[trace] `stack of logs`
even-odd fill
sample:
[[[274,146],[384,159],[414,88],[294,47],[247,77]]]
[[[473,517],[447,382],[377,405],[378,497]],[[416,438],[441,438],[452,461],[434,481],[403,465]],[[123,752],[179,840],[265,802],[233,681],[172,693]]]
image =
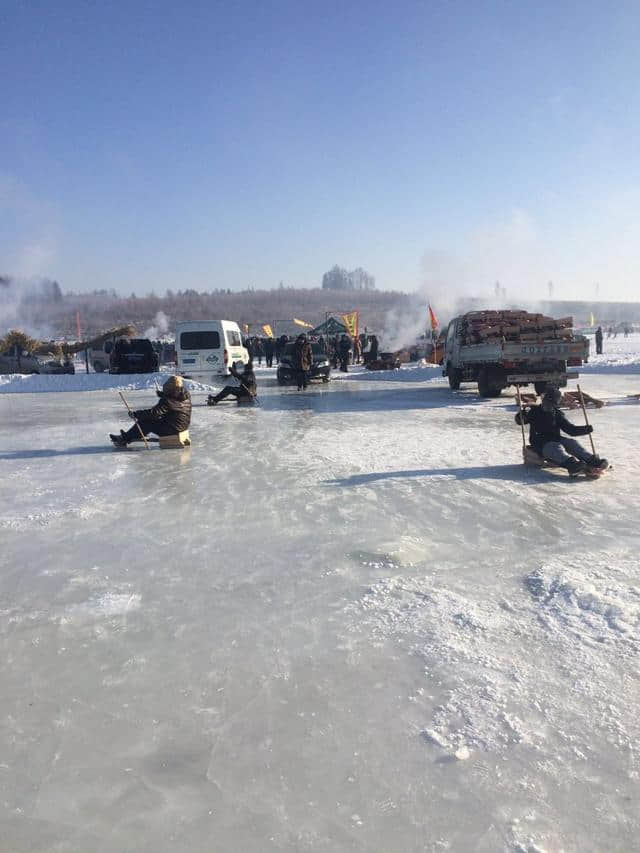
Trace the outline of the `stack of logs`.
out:
[[[465,344],[491,343],[499,341],[536,342],[540,340],[565,340],[572,337],[573,317],[554,319],[545,315],[515,310],[506,310],[498,311],[486,310],[466,314],[463,319],[463,340]]]

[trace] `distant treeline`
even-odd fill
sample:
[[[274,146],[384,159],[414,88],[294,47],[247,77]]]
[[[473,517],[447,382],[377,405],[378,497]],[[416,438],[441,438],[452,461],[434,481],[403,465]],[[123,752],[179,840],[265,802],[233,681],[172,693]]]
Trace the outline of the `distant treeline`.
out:
[[[288,332],[294,317],[315,325],[324,321],[327,314],[334,315],[359,310],[361,325],[381,330],[388,311],[410,309],[417,301],[417,297],[393,291],[360,290],[350,291],[285,288],[262,290],[231,291],[225,289],[201,292],[192,289],[168,291],[162,296],[154,294],[123,297],[112,291],[99,290],[88,293],[61,293],[59,289],[46,286],[36,299],[33,292],[16,310],[18,317],[13,321],[31,329],[47,329],[52,336],[74,337],[76,333],[76,318],[79,313],[83,336],[98,334],[104,329],[128,323],[135,324],[140,334],[157,323],[159,311],[166,315],[170,334],[177,322],[213,318],[225,318],[249,325],[252,332],[258,332],[257,327],[263,324],[275,325],[278,332]]]

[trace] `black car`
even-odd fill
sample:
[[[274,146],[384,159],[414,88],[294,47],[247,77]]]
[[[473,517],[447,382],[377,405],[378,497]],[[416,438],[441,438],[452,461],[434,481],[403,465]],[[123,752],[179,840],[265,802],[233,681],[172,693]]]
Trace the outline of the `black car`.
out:
[[[285,347],[281,355],[277,370],[277,380],[279,385],[292,384],[297,381],[296,372],[293,363],[295,348],[295,343],[289,343]],[[318,343],[311,343],[313,361],[312,366],[308,373],[309,380],[320,379],[324,382],[328,382],[330,377],[331,370],[329,360],[327,355]]]
[[[40,372],[44,374],[54,374],[58,375],[65,374],[75,374],[75,367],[72,360],[52,360],[42,363]]]
[[[148,373],[158,372],[159,368],[159,361],[150,339],[122,339],[117,340],[110,354],[110,373],[115,374]]]

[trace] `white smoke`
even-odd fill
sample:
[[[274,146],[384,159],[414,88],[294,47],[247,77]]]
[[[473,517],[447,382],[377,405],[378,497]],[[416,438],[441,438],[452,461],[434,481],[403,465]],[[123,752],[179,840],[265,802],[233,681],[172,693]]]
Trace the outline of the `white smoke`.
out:
[[[552,278],[549,259],[544,253],[538,227],[526,212],[515,209],[501,220],[482,225],[466,235],[463,241],[464,249],[459,254],[434,248],[426,250],[422,258],[422,282],[417,292],[414,306],[401,312],[394,310],[386,315],[381,344],[383,350],[394,351],[415,343],[417,337],[431,331],[428,314],[428,304],[432,306],[442,331],[454,315],[471,308],[464,303],[473,298],[481,300],[483,308],[494,309],[508,307],[512,304],[544,300],[548,292],[548,281]]]
[[[420,301],[411,309],[393,309],[386,314],[383,329],[380,335],[380,352],[393,352],[406,348],[415,343],[416,339],[427,332],[428,320],[428,313],[427,304]]]
[[[33,279],[0,277],[0,335],[14,328],[25,332],[35,338],[45,340],[51,337],[52,332],[50,327],[34,321],[34,302],[41,298],[51,296],[52,288],[55,284],[45,279]]]
[[[163,338],[169,332],[169,319],[163,311],[158,311],[155,316],[153,321],[153,325],[146,329],[144,333],[144,337],[153,340],[158,340]]]

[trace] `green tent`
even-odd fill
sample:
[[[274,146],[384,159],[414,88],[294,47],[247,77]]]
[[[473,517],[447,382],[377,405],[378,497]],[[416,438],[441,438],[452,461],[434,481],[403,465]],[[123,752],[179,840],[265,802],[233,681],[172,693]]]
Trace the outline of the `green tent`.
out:
[[[328,317],[326,321],[308,332],[311,335],[317,335],[334,336],[337,334],[348,334],[348,331],[345,325],[333,317]]]

